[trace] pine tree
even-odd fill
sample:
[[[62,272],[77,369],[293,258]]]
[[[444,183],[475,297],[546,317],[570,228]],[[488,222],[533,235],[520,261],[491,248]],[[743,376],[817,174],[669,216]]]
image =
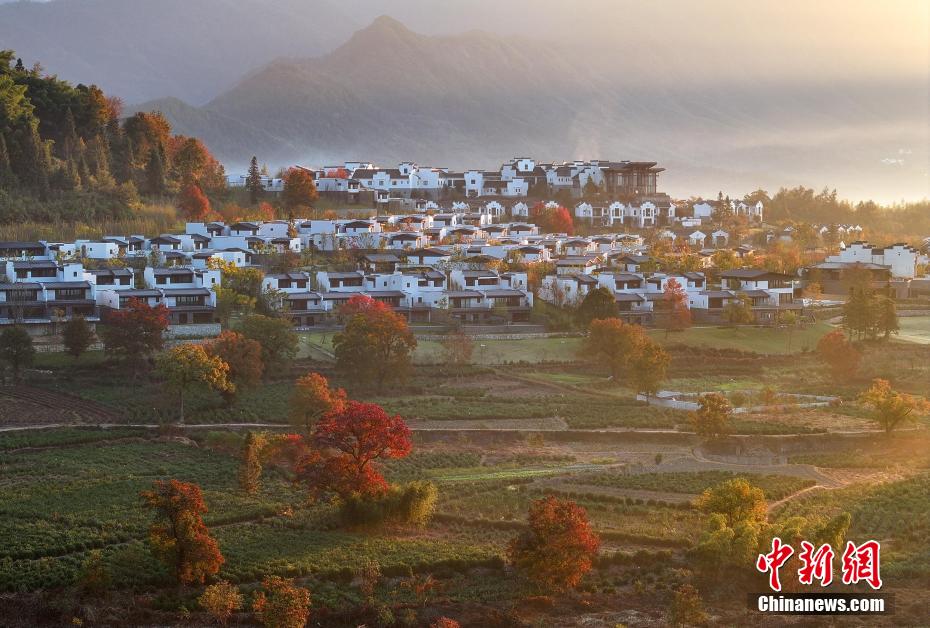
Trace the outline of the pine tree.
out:
[[[165,189],[165,164],[161,152],[154,146],[150,152],[148,161],[145,172],[146,178],[146,192],[151,195],[160,195],[164,193]]]
[[[253,156],[251,159],[246,185],[250,195],[250,201],[252,205],[257,204],[264,191],[262,183],[261,175],[258,164],[257,157]]]
[[[74,116],[71,108],[69,107],[66,112],[65,119],[65,127],[62,139],[63,151],[62,156],[67,161],[75,161],[79,158],[80,152],[80,139],[76,127]]]
[[[0,134],[0,186],[5,188],[12,187],[16,184],[16,177],[12,170],[6,142],[3,134]]]
[[[23,73],[26,71],[24,65],[22,58],[17,58],[17,59],[14,70],[18,73]]]
[[[132,181],[133,177],[133,151],[131,139],[120,131],[118,136],[111,141],[112,172],[117,182],[123,184]]]

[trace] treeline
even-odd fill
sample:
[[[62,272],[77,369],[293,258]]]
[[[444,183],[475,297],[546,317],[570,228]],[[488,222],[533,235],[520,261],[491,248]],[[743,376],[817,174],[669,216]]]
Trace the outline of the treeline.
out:
[[[150,198],[168,198],[183,192],[196,198],[225,191],[225,175],[222,167],[198,139],[172,134],[170,123],[159,113],[139,113],[122,120],[122,103],[118,98],[106,96],[97,86],[73,85],[54,76],[47,75],[39,65],[28,68],[9,49],[0,52],[0,223],[31,222],[85,222],[131,218],[143,195]]]
[[[837,190],[825,188],[818,193],[813,189],[800,186],[793,188],[781,188],[771,197],[765,190],[758,190],[746,196],[746,200],[754,202],[760,199],[766,206],[766,222],[801,222],[823,224],[858,224],[868,231],[871,237],[887,236],[904,238],[910,235],[930,233],[930,199],[909,203],[890,205],[882,205],[873,201],[862,201],[854,203],[838,197]]]

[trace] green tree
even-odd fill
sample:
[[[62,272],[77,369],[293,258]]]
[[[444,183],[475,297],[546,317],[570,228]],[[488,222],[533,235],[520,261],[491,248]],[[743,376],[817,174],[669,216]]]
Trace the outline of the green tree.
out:
[[[618,318],[618,307],[613,295],[609,290],[601,286],[587,293],[578,308],[577,317],[580,324],[586,327],[590,325],[593,320],[598,319]]]
[[[150,150],[145,170],[146,193],[155,196],[164,195],[166,188],[165,166],[163,154],[158,148],[153,146]]]
[[[262,181],[261,173],[258,165],[257,156],[252,156],[246,181],[246,188],[249,193],[250,199],[250,203],[255,206],[264,194],[264,187]]]
[[[239,487],[248,494],[255,494],[259,490],[262,472],[262,455],[269,442],[264,434],[249,431],[242,447],[240,464],[238,472]]]
[[[297,352],[299,339],[288,320],[255,314],[248,316],[239,323],[236,330],[244,336],[259,343],[262,348],[262,361],[265,367],[265,373],[277,372],[296,356]]]
[[[876,325],[878,332],[882,333],[885,340],[888,340],[892,334],[897,334],[899,330],[898,316],[895,301],[891,297],[885,296],[876,297],[876,301],[873,307],[876,311]]]
[[[29,366],[33,363],[35,353],[32,338],[24,328],[19,326],[5,328],[0,335],[0,361],[8,363],[13,372],[14,381],[20,381],[22,369]]]
[[[731,299],[724,308],[723,315],[724,319],[732,325],[748,324],[754,322],[754,317],[752,309],[751,300],[745,295],[740,294],[736,300]]]
[[[63,341],[66,351],[76,359],[77,359],[92,345],[96,338],[94,333],[87,321],[81,316],[75,316],[65,324],[62,334]]]

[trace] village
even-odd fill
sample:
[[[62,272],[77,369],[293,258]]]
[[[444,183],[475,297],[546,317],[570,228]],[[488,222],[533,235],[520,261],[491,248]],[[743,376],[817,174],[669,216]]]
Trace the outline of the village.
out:
[[[167,306],[174,334],[210,336],[218,334],[217,289],[223,285],[223,267],[262,269],[262,293],[274,309],[301,329],[333,326],[340,306],[355,294],[364,294],[403,314],[413,324],[523,325],[527,331],[542,331],[533,315],[535,300],[561,308],[577,308],[591,290],[601,287],[613,294],[619,318],[648,326],[659,325],[667,314],[669,284],[682,288],[695,323],[775,325],[812,320],[810,310],[821,302],[843,302],[848,273],[867,272],[873,285],[901,298],[930,293],[930,280],[917,275],[929,262],[926,254],[903,242],[878,246],[859,240],[862,229],[855,225],[815,225],[817,236],[834,235],[836,253],[795,272],[774,272],[764,265],[766,244],[792,241],[792,229],[765,225],[763,204],[728,200],[675,203],[657,189],[657,168],[654,162],[581,162],[545,167],[528,158],[514,158],[497,172],[468,171],[460,174],[403,162],[397,169],[381,169],[359,162],[313,171],[323,202],[356,193],[371,195],[377,206],[344,218],[294,218],[287,220],[187,223],[183,233],[111,235],[95,241],[51,242],[0,242],[4,281],[0,285],[0,325],[24,325],[35,337],[51,333],[57,325],[79,315],[92,323],[134,299]],[[544,216],[566,211],[558,201],[526,198],[527,190],[543,186],[551,198],[594,190],[599,197],[625,199],[595,204],[590,199],[570,203],[566,232],[548,232]],[[458,186],[464,190],[464,201],[431,200]],[[728,314],[740,306],[750,314],[729,322]],[[724,223],[737,223],[740,234],[729,234]],[[275,179],[262,182],[273,194]]]

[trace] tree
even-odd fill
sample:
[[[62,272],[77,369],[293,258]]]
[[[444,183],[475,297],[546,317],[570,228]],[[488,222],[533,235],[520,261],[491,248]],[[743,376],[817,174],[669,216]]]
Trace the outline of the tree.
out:
[[[251,206],[257,204],[264,193],[264,187],[256,155],[251,158],[246,181],[246,188],[249,193]]]
[[[389,416],[379,405],[349,401],[342,412],[325,414],[316,424],[312,438],[315,450],[298,464],[297,476],[308,485],[312,492],[329,491],[345,499],[354,494],[369,496],[381,495],[387,490],[387,482],[376,467],[378,460],[403,458],[411,451],[410,430],[400,416]]]
[[[240,463],[238,474],[238,480],[240,489],[249,494],[254,494],[259,490],[262,472],[262,455],[268,443],[267,438],[262,434],[250,431],[247,435],[242,447]]]
[[[343,311],[355,312],[348,319],[343,331],[334,337],[333,343],[337,369],[345,376],[359,382],[373,383],[380,392],[386,382],[402,380],[409,370],[411,353],[416,348],[417,342],[405,319],[382,303],[365,296],[358,295],[351,298]]]
[[[731,299],[724,308],[723,315],[724,319],[730,324],[736,326],[736,325],[753,323],[754,319],[751,300],[745,295],[740,294],[736,299]]]
[[[752,485],[744,479],[737,478],[725,481],[714,487],[706,489],[699,497],[696,502],[699,509],[711,515],[715,514],[722,515],[730,528],[742,522],[765,523],[767,514],[767,505],[763,490]]]
[[[578,321],[585,326],[589,326],[591,322],[597,319],[603,320],[618,317],[618,307],[613,295],[610,291],[602,286],[600,286],[587,293],[578,308],[577,315]]]
[[[252,606],[253,610],[257,615],[261,624],[267,628],[303,628],[306,624],[310,615],[311,601],[311,595],[308,589],[295,586],[293,580],[276,576],[267,576],[262,583],[262,590],[258,592]]]
[[[62,333],[63,343],[67,352],[77,360],[93,343],[96,338],[94,333],[84,317],[80,316],[75,316],[65,324]]]
[[[315,372],[311,372],[299,378],[295,383],[290,403],[290,415],[292,425],[305,429],[308,434],[312,433],[314,424],[325,415],[332,413],[341,414],[346,408],[346,392],[342,389],[330,388],[328,381],[325,377]]]
[[[292,210],[298,207],[311,207],[318,197],[318,193],[313,176],[310,172],[301,168],[290,168],[286,173],[284,179],[284,189],[282,194],[284,205],[288,210]]]
[[[585,509],[570,500],[560,500],[552,495],[532,502],[528,519],[528,529],[512,540],[507,549],[508,561],[520,572],[541,587],[557,591],[573,588],[580,582],[581,577],[591,569],[599,547],[599,540],[588,519]]]
[[[691,312],[689,308],[687,293],[682,285],[673,277],[667,281],[664,294],[665,302],[665,306],[668,310],[668,317],[666,320],[666,335],[672,331],[683,331],[691,326]]]
[[[912,421],[914,412],[924,412],[930,409],[930,404],[925,400],[893,390],[887,380],[878,378],[873,381],[872,386],[860,396],[860,402],[871,407],[872,419],[889,435],[893,430],[907,422]]]
[[[299,339],[288,320],[268,317],[263,315],[250,315],[239,324],[237,331],[245,337],[260,343],[262,352],[262,361],[264,365],[266,374],[278,370],[296,356]]]
[[[862,355],[846,338],[843,330],[837,329],[824,335],[818,342],[816,349],[818,356],[829,368],[833,377],[837,381],[845,381],[854,376],[858,370]]]
[[[460,328],[444,336],[442,343],[448,365],[461,368],[471,363],[474,349],[474,342],[471,337],[464,333]]]
[[[673,627],[703,625],[707,623],[708,617],[704,609],[703,602],[697,590],[691,584],[683,584],[675,591],[669,613],[668,622]]]
[[[885,340],[889,339],[891,334],[898,334],[899,330],[899,326],[895,300],[890,297],[886,296],[876,297],[876,302],[874,306],[876,313],[876,326],[878,331],[882,333]]]
[[[791,350],[791,342],[793,333],[798,321],[798,317],[796,313],[791,310],[780,313],[779,318],[780,323],[785,326],[787,333],[787,345],[786,349],[789,354]]]
[[[260,383],[264,370],[264,365],[262,359],[262,347],[260,343],[234,331],[225,330],[217,338],[205,345],[205,349],[209,355],[221,359],[228,367],[227,380],[234,385],[220,391],[228,405],[232,404],[239,393],[255,386]]]
[[[34,359],[35,351],[32,338],[24,328],[19,326],[5,328],[0,335],[0,361],[8,363],[13,372],[14,381],[20,382],[21,370],[31,365]]]
[[[167,329],[169,320],[167,307],[163,304],[152,307],[142,300],[133,298],[128,300],[127,304],[118,310],[109,310],[104,316],[104,326],[101,333],[106,352],[110,355],[126,361],[135,369],[143,361],[150,358],[152,354],[163,347],[163,332]]]
[[[713,392],[701,395],[698,401],[699,407],[690,417],[690,421],[696,432],[702,437],[713,438],[725,435],[729,432],[730,420],[732,413],[732,406],[726,397],[720,393]]]
[[[185,393],[195,386],[200,385],[208,387],[219,392],[223,392],[236,387],[228,379],[229,366],[220,358],[210,355],[201,344],[181,344],[160,355],[157,361],[157,369],[169,387],[177,391],[179,396],[179,422],[184,424],[184,403]]]
[[[213,617],[220,625],[226,625],[234,613],[243,607],[244,598],[236,586],[224,580],[208,586],[198,599],[199,605]]]
[[[203,500],[201,488],[196,484],[173,480],[167,481],[156,480],[151,491],[142,491],[141,497],[145,506],[154,511],[155,519],[149,529],[149,541],[153,554],[167,565],[179,584],[203,583],[206,577],[216,574],[224,561],[217,542],[210,534],[201,517],[209,510]]]
[[[657,343],[646,336],[643,343],[639,347],[631,363],[630,376],[637,392],[645,394],[648,405],[650,396],[657,393],[660,385],[665,379],[670,360],[669,354]]]
[[[627,374],[630,366],[645,338],[645,332],[641,326],[624,323],[618,318],[594,319],[589,326],[588,334],[582,345],[582,354],[592,359],[598,364],[609,371],[614,384],[619,384],[621,378]]]
[[[196,183],[190,182],[185,185],[182,190],[178,200],[178,206],[181,211],[183,216],[189,221],[201,221],[205,220],[211,211],[210,203],[203,191]]]
[[[157,147],[152,147],[149,153],[148,159],[145,170],[145,189],[146,193],[155,196],[164,194],[166,187],[165,166],[163,154]]]

